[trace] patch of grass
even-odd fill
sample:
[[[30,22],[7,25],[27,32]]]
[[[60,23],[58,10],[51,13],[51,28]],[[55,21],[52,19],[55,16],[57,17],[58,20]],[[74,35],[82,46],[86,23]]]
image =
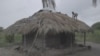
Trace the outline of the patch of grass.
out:
[[[76,38],[75,36],[76,40],[76,41],[81,42],[84,40],[83,34],[81,33],[76,33]]]
[[[88,34],[87,36],[87,40],[90,41],[98,43],[100,43],[100,30],[95,30],[94,33]]]
[[[100,43],[100,30],[94,30],[94,33],[87,33],[87,35],[86,40],[90,42]],[[78,41],[82,41],[83,43],[84,39],[83,34],[81,33],[77,33],[76,36],[76,40]]]
[[[0,47],[5,47],[16,43],[20,43],[22,39],[21,35],[19,34],[15,34],[14,38],[14,42],[10,43],[7,42],[6,38],[6,34],[2,32],[0,32]],[[9,38],[8,37],[8,39],[9,39]]]
[[[15,39],[15,43],[18,43],[22,41],[22,36],[20,34],[16,34],[14,38]]]

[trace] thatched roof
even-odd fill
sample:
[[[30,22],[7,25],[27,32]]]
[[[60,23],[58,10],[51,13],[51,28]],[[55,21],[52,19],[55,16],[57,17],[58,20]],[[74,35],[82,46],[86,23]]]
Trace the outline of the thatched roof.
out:
[[[78,21],[77,19],[76,24],[78,27],[78,32],[90,32],[91,30],[91,28],[85,23],[79,20]]]
[[[76,21],[75,20],[68,16],[67,15],[56,12],[46,11],[40,11],[36,13],[28,18],[25,18],[18,21],[6,29],[5,31],[9,33],[17,33],[26,34],[32,31],[34,31],[38,30],[38,31],[40,34],[43,33],[45,34],[46,33],[50,31],[56,32],[54,33],[60,32],[67,31],[65,32],[69,31],[67,32],[77,31],[75,30],[80,31],[87,31],[89,28],[86,24],[78,20],[76,24]]]

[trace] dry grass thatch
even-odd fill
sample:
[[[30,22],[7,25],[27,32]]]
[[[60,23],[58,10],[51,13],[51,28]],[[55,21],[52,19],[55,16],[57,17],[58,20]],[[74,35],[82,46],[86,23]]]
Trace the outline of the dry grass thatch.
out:
[[[76,21],[70,17],[64,14],[58,13],[58,12],[44,11],[40,11],[36,13],[28,18],[25,18],[16,22],[16,23],[7,28],[5,31],[9,33],[17,33],[26,34],[32,31],[34,31],[39,30],[37,31],[41,34],[42,33],[44,33],[44,34],[50,31],[57,32],[55,33],[59,32],[68,31],[68,32],[77,31],[75,30],[80,31],[87,31],[89,28],[86,24],[78,20]]]
[[[91,28],[86,24],[83,22],[79,20],[77,21],[76,22],[78,27],[78,31],[81,32],[91,32]]]

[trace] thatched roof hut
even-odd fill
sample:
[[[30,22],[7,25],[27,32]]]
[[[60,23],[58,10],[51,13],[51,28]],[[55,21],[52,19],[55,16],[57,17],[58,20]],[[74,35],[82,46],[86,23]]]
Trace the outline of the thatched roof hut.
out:
[[[45,34],[51,30],[55,32],[60,32],[67,31],[71,32],[76,30],[79,31],[88,31],[89,30],[89,26],[84,23],[84,22],[77,20],[77,21],[67,15],[59,13],[59,12],[44,11],[40,11],[36,13],[28,18],[25,18],[18,21],[6,29],[5,31],[9,33],[17,33],[26,34],[32,31],[34,31],[38,30],[40,34],[42,33],[43,34],[44,33]]]
[[[41,10],[39,11],[33,15],[28,18],[25,18],[18,21],[6,29],[5,31],[9,33],[19,33],[23,35],[24,35],[23,38],[23,42],[24,46],[30,47],[33,43],[34,38],[36,41],[34,41],[35,43],[34,42],[35,46],[37,46],[39,48],[44,47],[44,45],[48,46],[49,47],[57,47],[57,48],[61,46],[61,45],[67,47],[68,45],[69,47],[71,43],[74,43],[75,34],[74,36],[73,32],[78,31],[87,32],[89,30],[89,26],[84,23],[84,22],[77,20],[74,19],[65,14],[60,13],[58,12],[54,12],[46,10]],[[38,37],[38,40],[35,39],[35,37]],[[38,32],[38,36],[36,36],[37,34]],[[42,43],[46,42],[45,43],[45,44]]]
[[[72,46],[75,42],[74,43],[75,39],[75,33],[73,32],[87,32],[89,29],[89,25],[88,27],[85,23],[78,20],[76,20],[68,16],[68,15],[57,12],[55,12],[55,9],[54,0],[50,0],[46,1],[47,0],[42,0],[43,2],[43,6],[44,8],[28,18],[25,18],[18,21],[6,29],[5,31],[9,33],[10,34],[18,33],[22,34],[22,42],[24,49],[28,50],[29,53],[28,54],[29,56],[30,50],[32,50],[34,48],[38,50],[42,49],[41,50],[43,51],[43,49],[54,48],[64,48]]]

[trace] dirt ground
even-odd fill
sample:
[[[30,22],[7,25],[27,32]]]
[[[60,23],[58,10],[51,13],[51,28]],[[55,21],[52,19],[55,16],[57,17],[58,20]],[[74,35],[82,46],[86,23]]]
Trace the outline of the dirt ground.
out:
[[[57,55],[60,56],[100,56],[100,44],[93,43],[91,42],[87,42],[87,45],[91,45],[92,46],[92,50],[86,50],[78,52],[68,55],[67,54],[63,55]],[[18,52],[16,51],[11,47],[8,48],[8,47],[4,48],[0,48],[0,56],[24,56],[24,55],[20,53],[22,52]]]

